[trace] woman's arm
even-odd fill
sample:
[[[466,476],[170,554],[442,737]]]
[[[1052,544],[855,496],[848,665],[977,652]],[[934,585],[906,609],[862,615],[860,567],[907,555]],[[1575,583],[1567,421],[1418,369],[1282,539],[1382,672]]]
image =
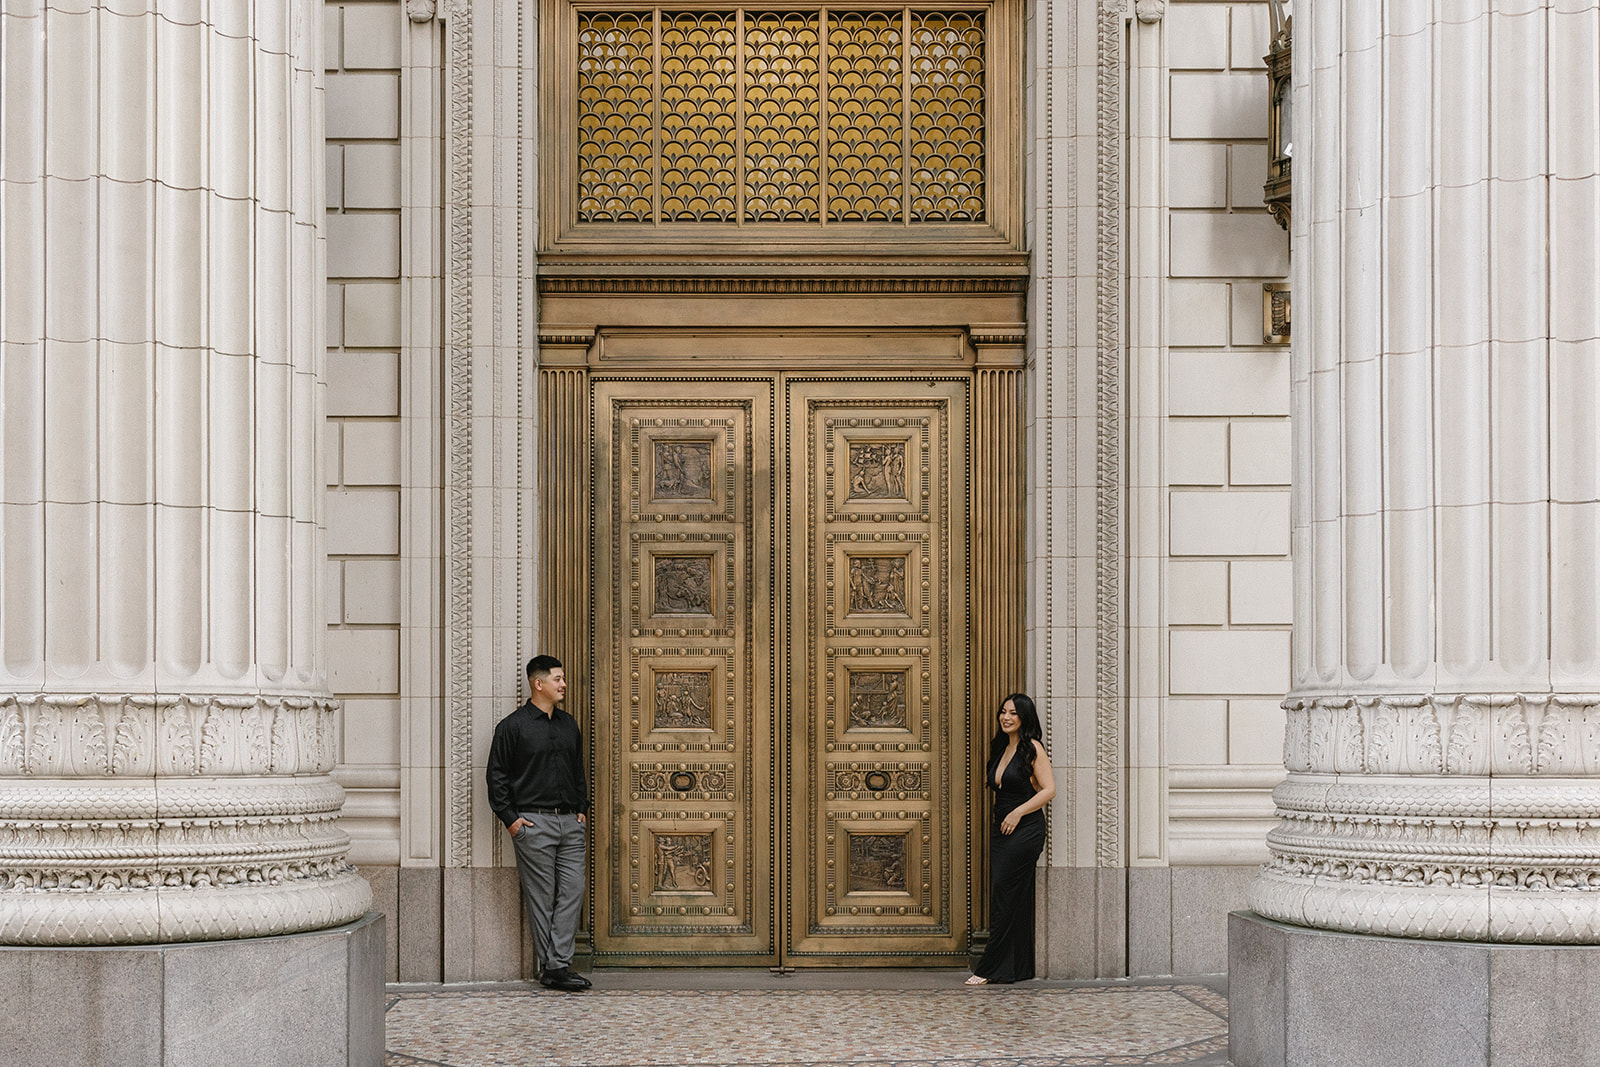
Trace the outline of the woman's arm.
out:
[[[1042,744],[1032,740],[1035,750],[1032,781],[1037,791],[1032,797],[1004,817],[1000,828],[1004,835],[1013,832],[1022,817],[1031,812],[1042,809],[1055,795],[1056,791],[1053,779],[1053,774],[1048,755]]]

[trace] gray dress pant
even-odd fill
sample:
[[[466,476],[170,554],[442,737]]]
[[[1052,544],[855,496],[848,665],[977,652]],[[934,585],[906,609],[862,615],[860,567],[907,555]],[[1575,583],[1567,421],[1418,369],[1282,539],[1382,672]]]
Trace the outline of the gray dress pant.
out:
[[[587,828],[575,815],[519,813],[527,823],[514,839],[523,902],[530,923],[541,971],[558,971],[570,967],[586,884]]]

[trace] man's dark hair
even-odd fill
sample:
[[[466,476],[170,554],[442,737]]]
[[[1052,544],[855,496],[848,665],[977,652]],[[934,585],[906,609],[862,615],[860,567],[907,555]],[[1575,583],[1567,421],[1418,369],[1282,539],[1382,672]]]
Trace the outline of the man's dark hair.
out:
[[[563,666],[561,662],[555,657],[547,654],[542,654],[536,656],[528,662],[526,672],[528,678],[532,679],[536,676],[547,676],[554,670]]]

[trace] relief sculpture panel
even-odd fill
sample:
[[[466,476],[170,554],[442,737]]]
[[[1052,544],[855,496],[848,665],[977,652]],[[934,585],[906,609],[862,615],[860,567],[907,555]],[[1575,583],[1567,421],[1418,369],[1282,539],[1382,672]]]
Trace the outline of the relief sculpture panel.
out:
[[[654,559],[654,614],[686,614],[709,615],[713,613],[712,556],[667,556]]]
[[[905,499],[907,495],[905,483],[905,444],[901,442],[877,443],[869,442],[853,443],[849,447],[849,499]]]
[[[849,679],[848,689],[850,726],[854,728],[904,728],[907,724],[907,671],[856,671],[847,671]]]
[[[655,891],[680,893],[685,892],[707,893],[711,891],[713,872],[713,835],[708,833],[698,834],[666,834],[655,837]]]
[[[851,892],[890,892],[905,893],[907,886],[906,869],[907,857],[906,838],[904,834],[853,834],[849,834],[849,887]]]
[[[712,486],[713,454],[711,441],[669,441],[654,442],[653,499],[658,501],[675,500],[709,500],[713,499]]]
[[[904,557],[852,556],[848,561],[849,584],[849,613],[906,614],[906,561]]]
[[[712,690],[710,671],[669,672],[655,674],[654,726],[659,730],[687,729],[708,730],[712,728]]]

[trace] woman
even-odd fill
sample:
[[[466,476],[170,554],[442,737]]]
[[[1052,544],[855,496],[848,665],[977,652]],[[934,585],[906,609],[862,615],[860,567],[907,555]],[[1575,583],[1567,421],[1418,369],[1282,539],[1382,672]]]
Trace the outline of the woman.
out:
[[[1042,808],[1056,795],[1051,768],[1034,702],[1026,694],[1016,693],[1005,698],[998,713],[998,730],[993,740],[986,773],[989,788],[996,791],[990,843],[991,882],[988,944],[967,985],[1007,983],[1034,978],[1034,902],[1035,866],[1045,843],[1046,823]]]

